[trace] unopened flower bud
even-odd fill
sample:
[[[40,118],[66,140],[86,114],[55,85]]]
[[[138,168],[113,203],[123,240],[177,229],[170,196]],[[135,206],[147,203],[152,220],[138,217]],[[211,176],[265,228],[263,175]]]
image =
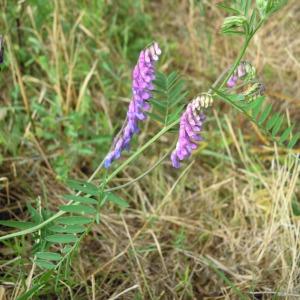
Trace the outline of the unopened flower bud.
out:
[[[221,28],[222,32],[225,33],[229,31],[235,30],[238,28],[244,27],[245,24],[247,24],[247,18],[244,16],[232,16],[225,18],[224,22]]]

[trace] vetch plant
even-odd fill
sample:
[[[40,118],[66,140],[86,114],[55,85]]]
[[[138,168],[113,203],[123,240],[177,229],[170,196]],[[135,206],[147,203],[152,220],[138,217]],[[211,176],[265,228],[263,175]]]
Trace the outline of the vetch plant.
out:
[[[124,125],[115,139],[110,151],[87,182],[71,180],[66,183],[75,192],[61,197],[67,202],[60,206],[57,212],[53,212],[41,207],[35,208],[28,206],[31,217],[31,222],[1,221],[0,224],[21,230],[0,237],[0,241],[31,234],[35,242],[32,254],[32,262],[43,270],[43,276],[37,276],[32,285],[30,292],[34,293],[49,280],[53,278],[63,270],[63,266],[68,267],[72,255],[94,222],[101,222],[100,210],[108,202],[114,203],[121,208],[126,208],[129,204],[112,192],[125,186],[109,188],[109,183],[143,152],[165,134],[175,132],[178,136],[177,144],[171,155],[171,162],[174,168],[179,168],[181,162],[189,158],[202,140],[203,123],[212,105],[217,105],[217,101],[221,100],[238,110],[274,141],[280,145],[290,148],[295,146],[300,137],[299,133],[293,135],[293,126],[284,127],[284,116],[278,113],[273,113],[271,104],[265,104],[264,86],[258,78],[254,67],[248,62],[242,61],[245,52],[254,35],[270,16],[284,5],[287,1],[256,1],[255,7],[250,0],[235,0],[230,7],[225,2],[218,5],[233,15],[226,18],[221,29],[225,35],[238,35],[243,37],[243,42],[241,50],[231,67],[225,70],[206,93],[200,93],[190,102],[186,104],[187,92],[184,88],[184,81],[174,72],[164,74],[156,71],[154,65],[161,54],[161,50],[156,42],[141,52],[138,62],[133,71],[132,96]],[[160,124],[162,128],[146,142],[135,150],[131,155],[110,172],[112,162],[119,158],[123,150],[128,149],[133,138],[139,131],[138,123],[146,118],[147,114],[152,120]],[[102,171],[101,182],[99,186],[93,185],[92,180]],[[138,178],[142,178],[149,172],[147,171]]]

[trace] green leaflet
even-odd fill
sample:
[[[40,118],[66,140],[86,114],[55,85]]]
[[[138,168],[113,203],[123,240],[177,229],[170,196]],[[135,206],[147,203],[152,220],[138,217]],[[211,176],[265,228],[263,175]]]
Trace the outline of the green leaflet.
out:
[[[62,256],[57,253],[51,252],[38,252],[35,254],[37,258],[45,260],[52,260],[57,261],[61,260]]]
[[[279,116],[277,120],[276,121],[275,125],[274,125],[271,133],[273,138],[275,137],[280,130],[281,126],[283,122],[284,118],[283,116]]]
[[[288,145],[288,149],[289,147],[290,149],[294,147],[300,138],[300,134],[299,132],[295,134],[290,141]]]
[[[118,196],[112,193],[106,193],[107,199],[112,202],[116,204],[122,208],[126,208],[129,207],[129,204],[124,200]]]
[[[258,121],[259,124],[262,124],[267,118],[271,112],[272,108],[272,105],[270,104],[266,106],[261,115]]]
[[[79,225],[66,225],[64,226],[54,225],[48,228],[48,230],[52,232],[61,233],[81,233],[85,231],[87,229],[83,226]]]
[[[281,135],[279,139],[279,143],[282,143],[287,140],[292,131],[293,127],[291,126],[287,128],[286,128],[282,135]]]
[[[53,234],[55,235],[50,235],[45,237],[45,241],[46,240],[53,243],[73,243],[77,241],[77,237],[75,235],[71,234]]]
[[[99,195],[99,191],[97,187],[94,185],[88,182],[84,182],[73,180],[68,180],[67,183],[68,186],[74,190],[82,192],[86,194],[95,195],[93,196],[97,196]]]
[[[271,117],[268,121],[266,125],[266,128],[269,132],[273,127],[278,121],[280,117],[280,114],[277,113]]]
[[[30,203],[27,203],[27,207],[32,219],[34,223],[40,223],[42,219],[40,214],[36,209],[32,207]]]
[[[85,205],[78,205],[74,204],[76,205],[63,205],[59,206],[59,209],[63,211],[68,212],[82,214],[96,214],[97,210],[93,208]]]
[[[259,97],[253,102],[252,111],[253,113],[252,114],[255,119],[256,119],[262,109],[262,106],[265,100],[265,96],[261,96]]]
[[[91,218],[80,216],[70,216],[68,217],[61,217],[57,219],[57,222],[61,224],[68,225],[81,225],[90,223],[94,220]]]
[[[33,227],[38,224],[36,224],[32,222],[15,221],[13,221],[7,220],[9,221],[3,220],[5,221],[0,221],[0,225],[3,225],[9,227],[20,229],[28,229]]]
[[[55,264],[53,264],[53,263],[46,260],[37,259],[36,261],[35,259],[35,262],[39,267],[43,269],[47,269],[50,270],[55,268]]]
[[[96,204],[98,203],[97,200],[87,197],[80,196],[74,195],[63,195],[63,198],[67,200],[78,202],[90,204]]]

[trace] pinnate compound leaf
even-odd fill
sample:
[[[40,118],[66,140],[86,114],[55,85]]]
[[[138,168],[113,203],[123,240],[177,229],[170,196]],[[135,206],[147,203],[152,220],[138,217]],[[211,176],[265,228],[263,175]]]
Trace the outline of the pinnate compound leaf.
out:
[[[181,80],[176,72],[173,72],[167,75],[160,73],[155,82],[154,99],[151,103],[153,106],[153,111],[148,113],[151,118],[166,126],[170,123],[170,119],[174,120],[178,115],[174,116],[174,114],[182,104],[188,93],[184,91],[185,81]]]

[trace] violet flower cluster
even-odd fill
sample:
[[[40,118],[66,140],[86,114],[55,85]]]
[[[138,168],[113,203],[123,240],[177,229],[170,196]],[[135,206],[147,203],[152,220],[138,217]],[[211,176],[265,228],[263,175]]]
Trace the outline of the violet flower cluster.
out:
[[[250,63],[246,61],[242,61],[236,69],[232,75],[229,79],[227,83],[227,87],[230,88],[236,87],[238,80],[242,79],[243,80],[251,80],[254,78],[255,78],[256,73],[255,69]]]
[[[149,47],[141,51],[138,61],[132,73],[132,95],[127,114],[127,118],[119,134],[115,139],[112,149],[107,155],[104,162],[105,168],[108,168],[114,160],[118,159],[121,155],[121,153],[124,149],[128,150],[133,136],[139,132],[138,121],[146,119],[145,111],[149,111],[150,107],[149,101],[152,96],[151,90],[155,89],[152,82],[155,78],[155,62],[160,58],[161,50],[156,42]]]
[[[212,105],[213,100],[210,94],[204,94],[191,101],[188,105],[185,111],[182,115],[180,119],[179,137],[176,146],[175,150],[171,153],[171,160],[173,167],[178,168],[180,167],[180,161],[188,158],[192,154],[192,150],[195,150],[198,146],[197,142],[203,141],[203,137],[200,134],[202,127],[203,123],[206,118],[203,109],[208,107]]]

